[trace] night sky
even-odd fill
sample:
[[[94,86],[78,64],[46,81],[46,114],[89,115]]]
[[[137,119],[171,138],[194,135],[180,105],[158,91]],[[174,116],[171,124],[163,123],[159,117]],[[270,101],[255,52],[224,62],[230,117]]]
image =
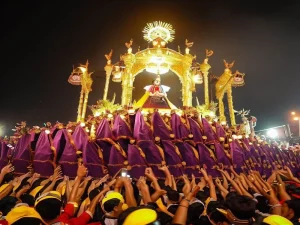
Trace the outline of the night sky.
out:
[[[176,50],[179,44],[183,52],[185,39],[195,42],[190,54],[197,54],[197,61],[203,61],[205,49],[213,49],[214,53],[209,62],[212,67],[211,72],[218,77],[224,70],[223,59],[230,61],[236,60],[235,69],[245,73],[246,86],[233,89],[233,98],[236,111],[243,108],[251,110],[251,115],[258,117],[258,130],[287,123],[296,124],[288,119],[290,110],[300,110],[300,96],[299,92],[300,78],[300,1],[282,1],[278,4],[260,3],[270,1],[186,1],[145,1],[111,1],[60,1],[56,3],[48,1],[26,1],[22,4],[18,3],[2,3],[0,16],[1,30],[0,53],[1,57],[0,116],[0,127],[4,125],[6,134],[13,128],[15,123],[25,119],[30,125],[42,126],[45,121],[57,121],[66,122],[76,120],[77,107],[79,98],[80,87],[70,85],[67,81],[73,66],[84,62],[88,59],[90,63],[90,70],[94,72],[93,91],[90,95],[89,104],[93,104],[102,97],[105,78],[104,67],[106,63],[105,54],[109,53],[110,49],[114,49],[113,62],[119,60],[119,55],[127,52],[124,43],[134,38],[133,52],[137,51],[138,45],[143,49],[149,45],[143,39],[142,30],[147,22],[161,20],[172,24],[176,31],[174,41],[167,46]],[[162,77],[162,83],[170,87],[169,98],[176,106],[181,106],[180,82],[175,74],[169,73]],[[147,73],[143,73],[136,77],[134,99],[138,100],[144,92],[143,88],[156,76]],[[120,102],[121,87],[119,83],[111,83],[108,97],[112,98],[114,91],[117,95],[117,101]],[[197,92],[193,94],[203,103],[203,85],[197,85]]]

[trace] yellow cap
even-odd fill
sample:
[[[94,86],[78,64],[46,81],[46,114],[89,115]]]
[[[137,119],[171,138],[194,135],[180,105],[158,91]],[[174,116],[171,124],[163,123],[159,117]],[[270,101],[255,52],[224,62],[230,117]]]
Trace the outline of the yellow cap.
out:
[[[7,188],[9,184],[4,184],[2,186],[1,184],[0,190],[0,194],[5,188],[6,190],[6,186]]]
[[[7,214],[6,219],[8,223],[8,224],[12,224],[23,218],[36,218],[41,220],[42,222],[42,219],[38,213],[36,212],[34,208],[31,208],[27,206],[22,206],[16,207],[14,208]]]
[[[112,191],[110,191],[110,193],[109,191],[103,199],[101,204],[103,205],[106,201],[113,199],[118,199],[123,203],[124,203],[124,199],[122,195],[118,192]]]
[[[146,208],[142,208],[134,211],[127,216],[123,224],[124,225],[145,225],[153,222],[156,221],[157,217],[157,214],[155,210],[150,209]]]
[[[281,216],[277,215],[273,215],[269,216],[263,219],[263,222],[270,225],[293,225],[293,223],[289,220]]]
[[[66,190],[66,184],[64,184],[62,185],[57,187],[56,191],[60,193],[62,195],[64,195]]]
[[[37,187],[33,189],[30,193],[30,195],[34,197],[35,198],[37,194],[43,187],[44,186],[37,186]]]
[[[56,199],[60,201],[61,201],[61,194],[59,192],[55,191],[52,191],[48,192],[44,194],[37,198],[35,202],[35,206],[40,202],[47,199]]]
[[[167,211],[167,208],[163,203],[160,197],[156,202],[156,203],[158,206],[160,210],[164,212],[165,211]]]
[[[109,193],[108,191],[106,195],[103,199],[101,203],[102,207],[106,201],[113,199],[119,199],[122,204],[123,202],[122,209],[123,211],[127,209],[128,207],[128,205],[123,203],[125,202],[123,197],[119,192],[111,191]]]

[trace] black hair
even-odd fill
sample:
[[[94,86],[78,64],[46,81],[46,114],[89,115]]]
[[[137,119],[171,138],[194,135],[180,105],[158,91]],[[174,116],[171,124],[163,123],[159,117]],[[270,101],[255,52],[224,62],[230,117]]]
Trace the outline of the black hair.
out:
[[[233,214],[233,215],[239,219],[246,220],[248,220],[255,216],[256,204],[256,202],[251,198],[247,196],[238,195],[227,198],[226,197],[225,205]]]
[[[182,190],[184,185],[185,185],[184,181],[181,180],[177,182],[176,187],[177,185],[177,190],[179,193],[183,193],[183,191]]]
[[[33,207],[35,202],[35,201],[34,197],[29,194],[28,194],[25,193],[21,195],[20,198],[22,202],[27,204],[30,206],[28,207]]]
[[[294,199],[292,200],[288,200],[284,202],[288,205],[288,207],[294,211],[294,214],[296,218],[300,218],[300,199]]]
[[[6,216],[16,204],[18,200],[18,199],[12,196],[7,196],[2,199],[1,198],[0,205],[0,211],[2,212],[3,216]]]
[[[8,173],[7,175],[6,173],[1,183],[1,185],[2,185],[11,181],[14,179],[13,173]]]
[[[271,208],[268,204],[268,200],[263,196],[256,196],[256,198],[257,202],[256,207],[260,212],[264,213],[268,213],[270,212],[270,208]]]
[[[174,215],[175,215],[176,212],[179,206],[178,204],[174,204],[176,205],[172,205],[168,207],[168,211]]]
[[[222,222],[226,222],[229,223],[228,219],[219,211],[218,212],[217,208],[221,209],[225,209],[223,205],[220,202],[216,201],[210,201],[207,206],[207,215],[209,216],[210,220],[214,221],[216,223]]]
[[[180,195],[177,191],[173,190],[168,190],[167,192],[167,196],[169,200],[175,202],[179,202],[180,196]]]
[[[54,198],[51,198],[40,201],[35,207],[36,211],[38,212],[43,219],[47,221],[52,220],[56,218],[60,215],[62,203],[60,200]]]
[[[186,223],[190,224],[194,224],[197,220],[198,221],[201,214],[203,213],[204,209],[204,204],[198,203],[200,202],[196,202],[191,204],[190,204],[188,208],[188,220],[187,218],[188,222]]]
[[[116,198],[112,198],[114,199],[111,199],[107,201],[103,204],[103,207],[106,212],[112,212],[116,206],[118,206],[120,204],[120,200]]]
[[[209,194],[208,194],[204,191],[198,191],[196,195],[196,198],[201,201],[204,202],[206,201],[209,196]]]
[[[38,225],[43,224],[41,220],[37,218],[24,217],[13,223],[10,225],[29,225],[27,224],[34,225]]]

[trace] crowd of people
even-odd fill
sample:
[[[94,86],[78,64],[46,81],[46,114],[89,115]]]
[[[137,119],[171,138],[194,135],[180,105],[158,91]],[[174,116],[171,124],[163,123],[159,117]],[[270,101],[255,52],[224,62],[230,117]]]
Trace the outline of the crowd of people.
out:
[[[144,114],[139,110],[132,114],[106,114],[91,122],[64,125],[59,123],[52,127],[48,122],[44,128],[28,129],[25,122],[16,127],[15,141],[4,139],[0,140],[0,207],[1,217],[0,224],[45,224],[50,225],[69,224],[136,225],[157,224],[246,225],[279,225],[300,224],[300,184],[299,175],[300,149],[298,144],[288,147],[275,142],[269,143],[263,138],[239,133],[236,129],[217,122],[207,120],[195,114],[179,115],[175,113],[168,115],[161,115],[156,111],[150,114]]]
[[[165,175],[165,180],[157,179],[150,167],[145,170],[144,175],[137,179],[132,179],[127,170],[121,170],[113,177],[107,175],[97,180],[87,175],[89,170],[83,165],[79,165],[76,178],[71,179],[63,174],[60,166],[56,167],[53,175],[48,178],[41,178],[40,175],[31,171],[21,176],[13,176],[14,168],[10,163],[1,170],[0,180],[1,184],[0,191],[0,207],[1,217],[0,224],[26,225],[55,224],[72,224],[76,225],[93,224],[113,225],[122,224],[127,225],[166,224],[221,225],[261,224],[280,225],[299,224],[300,214],[300,180],[296,178],[288,167],[273,171],[270,177],[265,179],[256,171],[250,171],[248,175],[243,173],[237,174],[232,166],[229,172],[220,168],[221,177],[213,179],[204,168],[200,168],[203,178],[197,179],[193,175],[191,179],[184,175],[178,179],[174,178],[166,165],[159,168]]]

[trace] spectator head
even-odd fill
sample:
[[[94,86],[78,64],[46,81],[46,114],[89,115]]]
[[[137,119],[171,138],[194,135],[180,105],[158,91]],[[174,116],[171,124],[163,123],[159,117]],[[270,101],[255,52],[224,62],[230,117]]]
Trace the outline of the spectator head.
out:
[[[228,219],[226,217],[222,211],[223,210],[225,211],[224,205],[223,207],[220,202],[216,201],[210,201],[207,206],[207,214],[208,218],[212,225],[229,225],[230,223]]]
[[[295,200],[291,200],[285,201],[282,207],[282,216],[286,218],[292,220],[290,219],[298,218],[296,219],[300,218],[300,199],[293,199]]]
[[[179,201],[180,196],[179,192],[178,192],[174,190],[169,190],[167,191],[167,195],[168,201],[170,201],[172,203],[178,203]]]
[[[12,196],[7,196],[2,199],[1,198],[0,205],[0,212],[2,216],[6,216],[9,212],[10,210],[14,208],[18,201],[18,199]]]
[[[118,225],[130,225],[135,224],[146,225],[151,224],[155,225],[156,224],[160,224],[157,219],[158,219],[158,216],[156,211],[152,209],[145,207],[139,208],[141,207],[131,207],[126,210],[119,216],[118,221]]]
[[[249,197],[240,195],[236,195],[226,199],[225,203],[225,207],[231,212],[233,217],[237,218],[235,219],[246,220],[251,220],[255,215],[256,206],[256,202],[252,199]]]
[[[118,217],[122,212],[128,208],[127,203],[126,205],[123,197],[120,193],[113,191],[109,191],[111,192],[107,192],[106,196],[103,199],[101,203],[103,210],[107,213],[111,213],[114,215],[112,216]]]
[[[189,205],[188,212],[188,219],[189,223],[193,224],[194,222],[198,221],[200,217],[204,210],[204,205],[201,201],[197,200],[199,201],[193,202],[193,203]]]
[[[41,217],[36,210],[27,206],[21,205],[23,206],[16,207],[14,208],[7,214],[6,219],[8,223],[8,224],[13,225],[29,225],[27,224],[34,225],[39,225],[44,224],[42,219]]]
[[[35,202],[35,208],[36,210],[45,221],[51,221],[55,219],[60,215],[61,211],[62,204],[61,197],[60,193],[55,191],[51,191],[49,192],[44,194],[37,198]]]

